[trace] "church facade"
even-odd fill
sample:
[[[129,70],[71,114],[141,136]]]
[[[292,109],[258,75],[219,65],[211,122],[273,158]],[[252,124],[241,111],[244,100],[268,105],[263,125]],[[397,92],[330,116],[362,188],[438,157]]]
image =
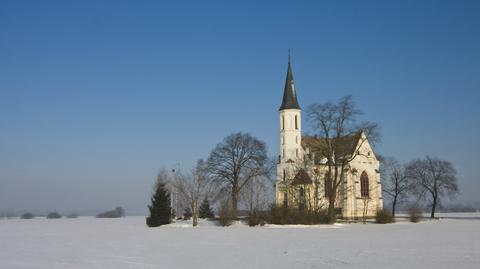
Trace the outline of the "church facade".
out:
[[[286,80],[282,102],[279,112],[280,151],[277,164],[276,175],[276,204],[303,209],[327,209],[330,192],[329,184],[331,183],[328,171],[327,161],[317,149],[317,145],[322,144],[322,138],[307,136],[302,136],[302,111],[298,103],[291,65],[289,58]],[[383,208],[382,193],[379,166],[379,162],[363,131],[341,138],[342,150],[346,156],[352,156],[352,159],[344,169],[343,177],[338,187],[335,202],[335,208],[338,216],[347,219],[356,219],[365,216],[371,217],[375,216],[377,210]]]

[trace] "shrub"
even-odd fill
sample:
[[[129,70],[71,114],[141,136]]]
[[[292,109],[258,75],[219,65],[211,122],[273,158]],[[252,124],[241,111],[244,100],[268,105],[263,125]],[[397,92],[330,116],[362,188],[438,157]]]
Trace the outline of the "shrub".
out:
[[[219,211],[219,222],[221,226],[229,226],[232,224],[233,220],[233,216],[229,201],[227,200],[222,202]]]
[[[104,212],[96,215],[97,218],[117,218],[124,217],[125,213],[123,208],[122,207],[118,207],[113,210]]]
[[[300,210],[296,208],[292,208],[283,206],[272,205],[270,209],[269,216],[269,223],[285,225],[286,224],[303,224],[307,225],[320,224],[324,224],[328,223],[328,215],[326,210],[316,210],[318,211],[310,210]]]
[[[416,223],[419,222],[422,217],[421,211],[416,207],[411,207],[408,212],[409,214],[409,218],[410,222]]]
[[[214,214],[213,210],[210,206],[210,203],[208,199],[204,199],[201,204],[199,210],[199,217],[202,218],[208,218],[210,219],[215,217]]]
[[[68,215],[67,214],[67,218],[77,218],[78,216],[78,214],[77,213],[73,213]]]
[[[23,214],[22,213],[21,219],[31,219],[35,218],[35,215],[32,213],[28,212]]]
[[[378,223],[381,224],[392,223],[395,221],[394,218],[389,210],[384,208],[385,209],[377,210],[375,219],[377,224]]]
[[[184,220],[188,220],[191,219],[191,218],[193,215],[190,208],[188,207],[187,206],[184,210],[183,217]]]
[[[49,214],[48,212],[47,219],[59,219],[63,217],[57,212],[50,212]]]
[[[261,226],[265,225],[266,220],[265,222],[266,217],[265,214],[256,209],[252,210],[254,211],[249,212],[248,217],[248,225],[252,227],[254,226],[261,225]]]

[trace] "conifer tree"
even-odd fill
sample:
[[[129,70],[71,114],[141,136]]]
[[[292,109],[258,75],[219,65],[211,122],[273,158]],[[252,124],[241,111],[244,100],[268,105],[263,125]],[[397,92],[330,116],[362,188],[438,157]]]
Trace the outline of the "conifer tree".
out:
[[[187,206],[184,210],[183,216],[184,220],[188,220],[191,219],[193,214],[192,213],[191,209],[188,207]]]
[[[148,206],[150,212],[150,216],[146,220],[147,226],[152,227],[156,227],[162,225],[171,223],[171,212],[172,214],[170,194],[167,189],[165,183],[159,180],[156,185],[155,191],[151,199],[151,205]]]
[[[199,217],[202,218],[214,218],[214,214],[213,210],[210,206],[209,200],[206,198],[204,199],[203,200],[201,206],[200,204],[199,213]]]

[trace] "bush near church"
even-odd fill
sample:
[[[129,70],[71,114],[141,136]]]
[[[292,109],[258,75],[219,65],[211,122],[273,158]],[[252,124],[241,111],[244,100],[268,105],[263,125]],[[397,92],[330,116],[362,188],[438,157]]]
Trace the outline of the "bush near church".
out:
[[[290,224],[302,224],[306,225],[321,224],[325,224],[329,223],[327,211],[323,209],[315,211],[311,210],[301,210],[297,208],[288,207],[282,206],[274,205],[271,206],[269,214],[269,223],[274,224],[279,224],[283,225]]]
[[[222,202],[219,209],[219,222],[221,226],[230,226],[233,222],[234,218],[234,214],[232,213],[232,209],[229,200],[226,200]]]
[[[421,220],[422,216],[421,211],[417,208],[419,207],[411,207],[408,211],[409,214],[409,218],[410,222],[415,223],[419,222]]]
[[[248,225],[252,227],[254,226],[258,226],[259,225],[264,226],[266,222],[267,217],[265,213],[266,212],[262,212],[256,209],[255,209],[251,212],[249,212],[248,217]]]
[[[384,208],[385,209],[377,210],[375,220],[376,223],[383,224],[392,223],[395,221],[394,218],[389,210]]]

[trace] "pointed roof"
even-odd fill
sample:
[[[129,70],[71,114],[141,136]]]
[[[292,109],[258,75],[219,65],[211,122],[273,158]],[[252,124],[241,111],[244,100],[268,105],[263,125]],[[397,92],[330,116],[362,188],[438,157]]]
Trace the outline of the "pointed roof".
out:
[[[307,184],[311,184],[312,182],[311,178],[310,177],[306,171],[303,168],[298,171],[298,172],[295,176],[292,182],[292,185]]]
[[[336,153],[339,155],[345,157],[353,155],[359,144],[362,139],[367,139],[363,137],[365,133],[361,130],[357,132],[349,135],[343,136],[338,138],[338,143],[335,143],[337,139],[332,137],[332,142],[337,146]],[[308,148],[311,152],[315,153],[315,164],[321,163],[321,159],[328,155],[324,152],[326,152],[327,142],[325,138],[313,136],[302,136],[301,144],[304,149]]]
[[[286,79],[283,98],[281,106],[279,110],[290,109],[300,109],[300,107],[298,103],[294,85],[293,74],[291,69],[291,65],[290,56],[289,54],[288,65],[287,74]]]

